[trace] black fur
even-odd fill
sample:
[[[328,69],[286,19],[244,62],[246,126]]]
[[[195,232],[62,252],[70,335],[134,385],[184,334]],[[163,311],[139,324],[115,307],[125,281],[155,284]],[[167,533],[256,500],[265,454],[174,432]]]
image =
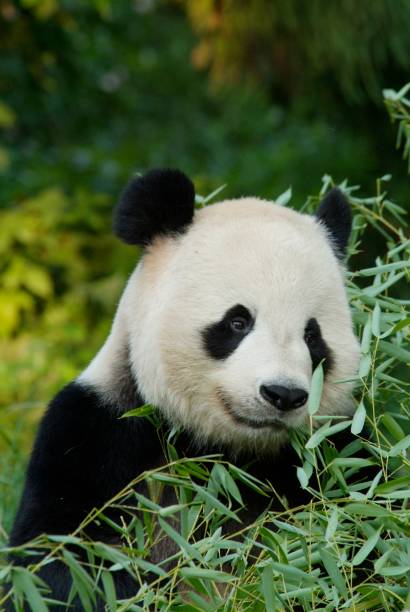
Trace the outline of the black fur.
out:
[[[308,322],[305,329],[305,340],[309,350],[312,363],[312,367],[313,371],[322,361],[323,370],[325,374],[330,371],[334,364],[333,353],[323,338],[321,332],[320,326],[315,318],[311,318]]]
[[[140,472],[153,466],[159,458],[160,445],[156,429],[145,419],[130,418],[120,419],[116,413],[103,403],[95,391],[72,382],[58,394],[50,404],[39,429],[28,468],[23,496],[11,537],[11,545],[18,545],[42,533],[67,533],[75,529],[91,509],[101,505],[127,484]]]
[[[24,490],[11,535],[10,546],[18,546],[43,533],[54,534],[67,534],[73,532],[92,509],[100,507],[123,488],[141,472],[164,461],[157,431],[147,419],[133,418],[120,419],[113,406],[105,404],[94,390],[72,382],[62,390],[51,403],[41,423],[29,463]],[[59,560],[43,567],[39,574],[51,588],[53,597],[62,601],[67,600],[71,586],[69,570]],[[135,582],[124,570],[116,576],[116,590],[119,597],[130,596],[135,590]],[[113,530],[101,521],[99,525],[92,523],[85,533],[94,540],[113,541]],[[39,561],[37,557],[14,558],[16,563],[25,565]],[[83,610],[78,599],[70,610]],[[105,609],[100,601],[95,609]],[[82,551],[73,549],[75,553],[82,557]]]
[[[346,250],[352,226],[352,215],[350,206],[347,200],[341,191],[337,188],[332,188],[325,196],[316,212],[316,217],[327,229],[329,233],[335,253],[339,259],[343,259],[346,253]]]
[[[51,403],[41,423],[28,468],[25,487],[9,544],[16,547],[45,532],[52,534],[65,534],[73,532],[92,508],[100,506],[118,492],[143,471],[165,463],[165,459],[157,429],[143,416],[119,419],[111,404],[106,404],[96,390],[72,382],[61,391]],[[261,480],[268,479],[279,496],[287,498],[290,507],[308,503],[310,494],[300,488],[296,475],[295,466],[300,464],[300,460],[290,444],[286,445],[277,457],[232,456],[229,450],[209,445],[202,447],[195,446],[189,432],[182,432],[175,443],[179,455],[193,457],[222,452],[224,458],[247,470]],[[66,602],[71,586],[69,571],[60,561],[54,561],[43,568],[39,574],[52,590],[50,597]],[[282,510],[282,505],[275,497],[271,499],[257,495],[254,491],[238,483],[245,504],[247,524],[253,520],[270,505],[273,510]],[[129,597],[136,593],[137,586],[126,570],[114,573],[117,597]],[[113,530],[102,521],[91,525],[84,532],[94,540],[113,542]],[[349,433],[343,432],[331,438],[337,449],[341,450],[351,439]],[[25,565],[38,561],[38,557],[14,558],[15,563]],[[83,609],[78,598],[69,610],[79,611]],[[97,600],[95,610],[104,610],[103,603]],[[146,495],[145,485],[139,485]]]
[[[239,345],[243,339],[252,329],[254,321],[248,310],[243,305],[235,305],[227,311],[221,320],[206,327],[202,332],[203,345],[209,356],[214,359],[221,360],[229,357]],[[247,324],[245,331],[238,332],[232,329],[230,322],[236,318],[244,319]]]
[[[195,191],[192,183],[181,171],[170,169],[158,169],[150,171],[143,176],[132,179],[123,192],[118,205],[114,213],[114,233],[127,244],[146,246],[158,235],[183,231],[192,221],[195,201]]]

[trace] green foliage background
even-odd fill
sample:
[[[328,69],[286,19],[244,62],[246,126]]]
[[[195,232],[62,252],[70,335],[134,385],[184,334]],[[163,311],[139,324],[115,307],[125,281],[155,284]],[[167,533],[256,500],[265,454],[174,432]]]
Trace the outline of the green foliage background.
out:
[[[410,132],[408,90],[400,89],[410,74],[410,10],[408,2],[396,0],[321,2],[214,2],[210,0],[111,2],[107,0],[0,0],[0,533],[5,542],[21,487],[22,475],[38,418],[53,393],[79,373],[101,344],[107,332],[120,292],[139,254],[111,237],[111,211],[120,190],[133,172],[161,165],[178,166],[193,178],[199,193],[206,194],[225,183],[224,197],[254,194],[273,199],[293,186],[292,206],[300,207],[309,194],[318,194],[321,176],[328,173],[338,183],[348,176],[350,184],[361,184],[360,196],[381,195],[375,179],[389,173],[390,200],[399,201],[405,213],[409,208],[409,181],[401,154],[409,152]],[[370,215],[366,237],[352,261],[353,269],[372,265],[376,257],[391,248],[392,232],[374,231]],[[407,276],[392,287],[394,297],[409,298]],[[399,127],[400,149],[396,151],[396,130],[389,122],[382,91],[383,87],[389,113]],[[388,208],[386,221],[397,229],[399,222]],[[407,365],[397,365],[403,380]]]

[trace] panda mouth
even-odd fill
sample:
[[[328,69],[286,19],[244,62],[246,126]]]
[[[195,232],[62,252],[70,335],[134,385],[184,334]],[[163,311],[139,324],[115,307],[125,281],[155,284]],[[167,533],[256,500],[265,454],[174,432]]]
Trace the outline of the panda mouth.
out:
[[[286,424],[276,419],[254,419],[246,417],[237,413],[234,408],[231,401],[221,389],[217,389],[217,396],[225,410],[231,418],[241,425],[257,429],[269,428],[282,431],[288,429]]]
[[[279,430],[284,430],[288,428],[280,421],[271,419],[267,420],[255,420],[247,418],[237,414],[233,411],[229,411],[231,416],[237,422],[243,425],[256,429],[260,429],[268,427]]]

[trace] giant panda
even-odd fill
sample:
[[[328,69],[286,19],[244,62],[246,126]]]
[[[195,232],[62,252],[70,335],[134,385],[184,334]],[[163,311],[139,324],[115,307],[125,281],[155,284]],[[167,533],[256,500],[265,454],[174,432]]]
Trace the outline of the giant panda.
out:
[[[182,172],[171,169],[158,169],[133,179],[124,190],[114,216],[114,232],[127,244],[143,246],[143,254],[124,290],[107,340],[90,364],[51,401],[39,428],[27,471],[25,486],[9,545],[21,545],[42,533],[65,534],[72,532],[92,508],[101,506],[139,474],[166,462],[157,429],[147,417],[119,418],[126,410],[147,403],[156,406],[165,428],[178,428],[180,433],[175,443],[180,454],[195,457],[215,452],[239,466],[244,465],[260,479],[266,479],[291,507],[307,501],[296,475],[297,457],[289,440],[290,432],[309,423],[307,408],[312,375],[317,365],[323,363],[324,381],[319,414],[339,416],[352,414],[352,383],[358,366],[359,348],[353,329],[344,283],[344,259],[352,222],[350,207],[342,193],[335,187],[325,196],[313,217],[254,197],[227,200],[196,210],[194,185]],[[58,561],[45,565],[40,574],[56,600],[66,601],[70,590],[70,575]],[[266,496],[259,499],[252,490],[246,499],[244,520],[251,521],[266,508]],[[137,587],[129,575],[119,572],[116,585],[118,597],[130,597]],[[92,524],[88,535],[96,540],[113,541],[105,525]],[[344,433],[334,436],[333,443],[340,449],[349,441]],[[28,563],[27,558],[16,558],[16,563]]]

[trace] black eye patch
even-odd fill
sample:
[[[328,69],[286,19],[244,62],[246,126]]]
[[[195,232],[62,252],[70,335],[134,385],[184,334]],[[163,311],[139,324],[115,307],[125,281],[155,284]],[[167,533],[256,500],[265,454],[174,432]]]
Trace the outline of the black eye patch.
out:
[[[254,320],[248,309],[242,305],[235,305],[227,311],[221,320],[208,326],[201,332],[204,348],[211,357],[215,359],[224,359],[234,352],[242,340],[252,329],[254,324]]]
[[[333,357],[332,352],[323,338],[321,332],[320,326],[315,318],[310,318],[306,325],[304,333],[304,339],[309,350],[312,363],[312,369],[314,370],[323,359],[323,369],[325,373],[329,371],[333,364]]]

